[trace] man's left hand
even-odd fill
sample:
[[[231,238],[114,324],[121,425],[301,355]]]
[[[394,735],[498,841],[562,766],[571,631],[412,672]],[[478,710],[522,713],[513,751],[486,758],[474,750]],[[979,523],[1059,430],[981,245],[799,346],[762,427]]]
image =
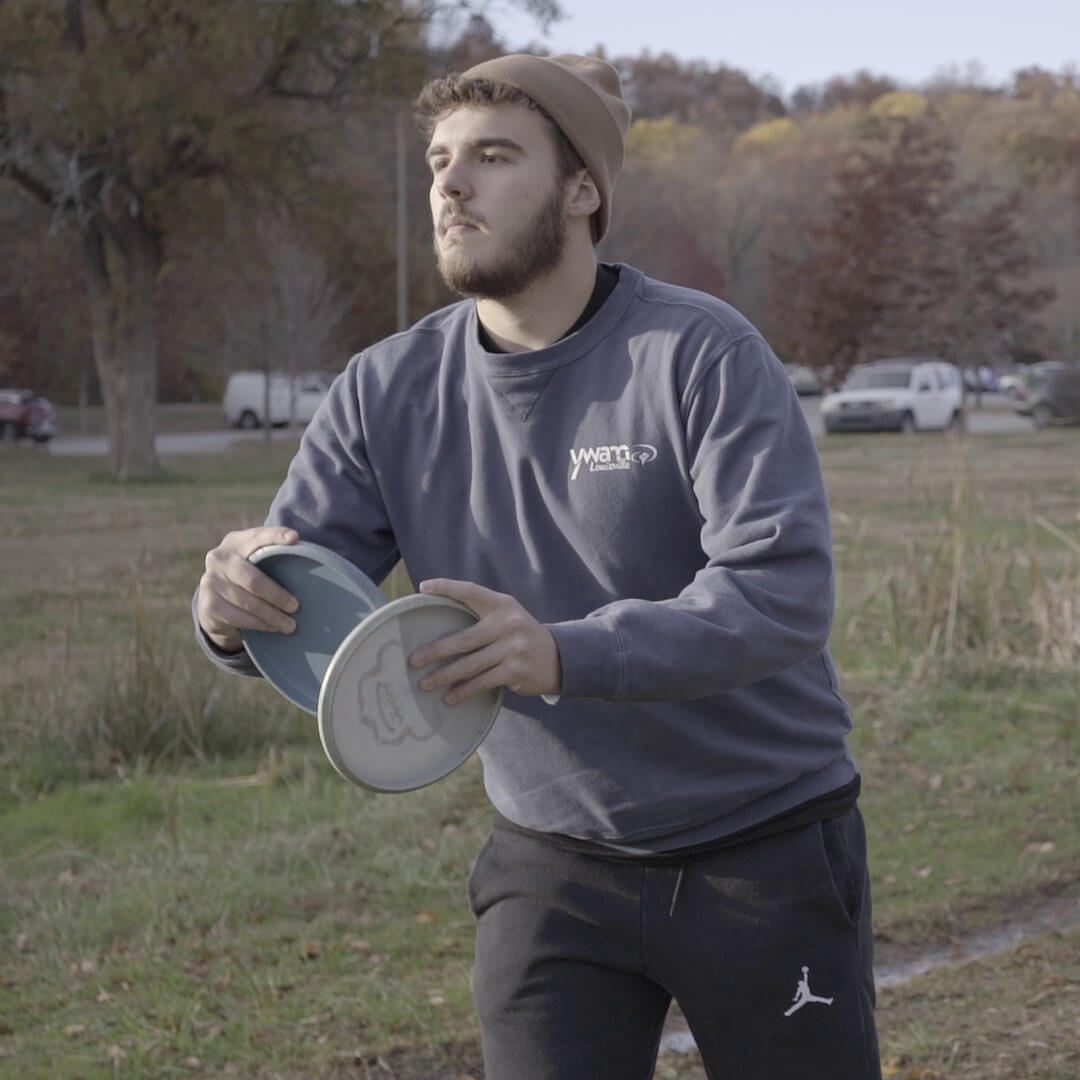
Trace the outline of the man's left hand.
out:
[[[448,635],[413,652],[409,658],[411,666],[419,668],[443,661],[450,661],[424,677],[419,684],[424,691],[450,687],[444,699],[449,704],[457,704],[478,693],[502,686],[524,696],[553,695],[561,692],[561,667],[557,646],[550,631],[533,617],[512,597],[469,582],[446,579],[430,579],[419,584],[420,593],[447,597],[466,605],[480,620],[467,629]]]

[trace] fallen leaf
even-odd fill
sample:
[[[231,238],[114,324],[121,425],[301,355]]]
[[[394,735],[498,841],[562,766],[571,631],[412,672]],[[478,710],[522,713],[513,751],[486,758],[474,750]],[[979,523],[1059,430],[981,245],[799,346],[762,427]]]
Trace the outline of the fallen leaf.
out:
[[[436,841],[429,837],[424,837],[421,842],[421,846],[430,853],[436,852],[438,848]]]
[[[928,783],[929,789],[936,791],[942,786],[943,778],[942,774],[935,774],[929,778]]]
[[[107,1057],[109,1061],[114,1067],[118,1067],[121,1062],[127,1057],[122,1048],[114,1044],[107,1049]]]
[[[33,947],[29,935],[25,933],[21,933],[16,936],[15,942],[17,951],[22,953],[33,952]]]
[[[63,1029],[63,1033],[67,1038],[72,1039],[82,1036],[86,1031],[86,1025],[82,1024],[70,1024]]]
[[[926,866],[918,869],[916,872],[917,876],[924,879],[929,877],[932,872],[932,866]]]
[[[185,1068],[194,1071],[200,1070],[202,1067],[202,1062],[198,1057],[190,1056],[185,1058],[183,1063]]]
[[[115,996],[103,988],[99,986],[99,992],[96,998],[96,1001],[101,1004],[106,1004],[115,1000]]]
[[[427,909],[423,909],[416,914],[415,919],[416,922],[423,925],[430,925],[435,924],[438,920],[437,914]]]
[[[322,953],[322,947],[318,942],[310,941],[305,943],[302,949],[301,954],[302,959],[309,960],[313,960],[319,958]]]
[[[346,940],[347,947],[354,951],[362,953],[369,953],[372,949],[371,942],[364,938],[353,936],[348,936]]]
[[[1054,851],[1056,846],[1053,841],[1046,841],[1044,842],[1036,842],[1027,844],[1026,851],[1030,853],[1046,854]]]

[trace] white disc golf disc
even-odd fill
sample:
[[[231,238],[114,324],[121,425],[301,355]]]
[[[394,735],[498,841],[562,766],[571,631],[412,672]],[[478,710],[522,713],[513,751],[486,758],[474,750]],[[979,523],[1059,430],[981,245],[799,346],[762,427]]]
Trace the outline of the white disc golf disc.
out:
[[[326,755],[337,770],[349,781],[376,792],[402,792],[425,786],[446,776],[470,756],[491,728],[502,702],[502,689],[481,693],[453,707],[442,701],[448,688],[426,691],[419,689],[419,680],[438,665],[416,670],[408,665],[408,656],[420,647],[476,623],[477,617],[463,605],[444,597],[416,594],[387,603],[369,616],[346,637],[328,665],[318,703],[319,732]]]
[[[258,549],[248,559],[299,600],[299,608],[293,616],[297,627],[292,634],[251,630],[242,630],[244,645],[259,671],[283,696],[311,714],[316,714],[321,684],[334,654],[349,633],[376,609],[387,603],[386,597],[368,577],[346,559],[319,545],[301,541],[291,545],[271,545]]]

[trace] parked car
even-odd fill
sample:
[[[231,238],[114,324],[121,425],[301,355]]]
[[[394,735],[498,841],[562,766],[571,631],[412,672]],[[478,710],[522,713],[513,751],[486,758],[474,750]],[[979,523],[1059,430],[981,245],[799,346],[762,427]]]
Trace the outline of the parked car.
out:
[[[817,372],[805,365],[790,363],[786,363],[784,367],[798,395],[803,396],[812,396],[822,394],[824,389],[822,382]]]
[[[57,434],[58,426],[56,409],[48,399],[29,389],[0,389],[0,439],[13,440],[29,438],[38,443],[45,443]]]
[[[1080,424],[1080,364],[1067,364],[1061,361],[1044,361],[1032,365],[1026,372],[1022,383],[1014,393],[1014,409],[1018,414],[1029,416],[1036,427],[1041,428],[1057,424]]]
[[[1016,397],[1018,392],[1023,385],[1023,379],[1021,375],[1012,372],[999,375],[997,386],[998,391],[1007,395],[1012,398]]]
[[[293,417],[299,423],[308,423],[329,389],[333,376],[324,372],[311,371],[298,374],[291,381],[285,373],[274,373],[270,375],[269,421],[272,426],[289,423],[291,403],[295,409]],[[242,428],[258,428],[267,422],[266,373],[259,371],[244,371],[231,374],[228,378],[223,398],[224,419],[227,425]]]
[[[895,430],[908,433],[920,430],[959,428],[964,424],[964,384],[960,369],[954,365],[932,358],[897,358],[856,365],[838,391],[825,395],[821,404],[821,414],[826,432]]]

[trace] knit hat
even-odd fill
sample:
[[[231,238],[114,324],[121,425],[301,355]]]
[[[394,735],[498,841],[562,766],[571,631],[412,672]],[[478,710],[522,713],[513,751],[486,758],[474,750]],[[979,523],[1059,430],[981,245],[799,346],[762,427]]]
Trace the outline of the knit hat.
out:
[[[515,87],[524,93],[550,116],[581,157],[599,191],[601,203],[593,218],[594,237],[598,243],[608,231],[612,188],[624,161],[624,138],[630,124],[631,110],[622,97],[620,77],[612,65],[598,58],[575,55],[545,57],[526,54],[511,54],[477,64],[462,74],[464,80],[486,80]]]

